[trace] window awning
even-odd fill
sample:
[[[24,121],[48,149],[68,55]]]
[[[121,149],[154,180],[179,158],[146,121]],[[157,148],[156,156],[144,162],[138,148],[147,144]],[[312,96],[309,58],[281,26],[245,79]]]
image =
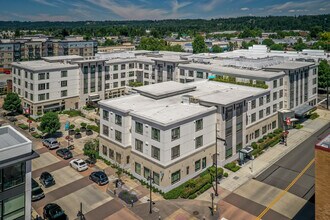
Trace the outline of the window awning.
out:
[[[307,113],[316,107],[312,106],[309,105],[305,104],[303,104],[305,105],[300,106],[295,109],[294,110],[296,116],[298,117],[302,117]]]
[[[251,153],[253,150],[253,148],[251,146],[248,146],[244,147],[244,148],[239,151],[241,152],[247,154]]]

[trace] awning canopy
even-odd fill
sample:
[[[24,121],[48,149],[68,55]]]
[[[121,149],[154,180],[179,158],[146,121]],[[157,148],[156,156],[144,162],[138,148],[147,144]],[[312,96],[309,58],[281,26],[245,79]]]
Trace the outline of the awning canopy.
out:
[[[247,154],[251,153],[253,150],[254,149],[250,146],[247,146],[243,148],[239,151],[246,154]]]
[[[316,108],[307,104],[303,104],[305,105],[300,106],[295,109],[294,110],[296,116],[298,117],[302,117],[307,113],[313,109]]]

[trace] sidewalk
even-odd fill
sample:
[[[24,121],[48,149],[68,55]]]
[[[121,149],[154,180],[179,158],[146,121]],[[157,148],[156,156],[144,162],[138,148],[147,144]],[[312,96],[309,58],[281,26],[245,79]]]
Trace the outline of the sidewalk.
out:
[[[231,173],[228,177],[220,181],[220,189],[223,188],[222,191],[227,191],[232,192],[245,183],[249,180],[257,176],[262,172],[272,165],[277,161],[311,136],[316,132],[326,125],[330,123],[330,111],[322,110],[318,109],[316,112],[321,116],[314,120],[308,120],[303,123],[303,128],[298,130],[294,129],[290,130],[287,142],[287,146],[282,145],[278,144],[271,148],[269,148],[261,155],[252,161],[250,161],[246,164],[239,170],[235,173]],[[211,188],[196,198],[196,199],[201,200],[205,200],[214,189]],[[222,198],[227,195],[223,195]]]

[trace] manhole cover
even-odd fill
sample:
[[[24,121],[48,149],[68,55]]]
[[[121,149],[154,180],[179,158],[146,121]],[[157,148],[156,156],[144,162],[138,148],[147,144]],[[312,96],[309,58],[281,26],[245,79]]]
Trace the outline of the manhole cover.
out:
[[[194,211],[193,214],[194,215],[196,216],[200,214],[199,213],[198,211]]]
[[[233,179],[238,180],[239,178],[240,177],[237,176],[233,177]]]

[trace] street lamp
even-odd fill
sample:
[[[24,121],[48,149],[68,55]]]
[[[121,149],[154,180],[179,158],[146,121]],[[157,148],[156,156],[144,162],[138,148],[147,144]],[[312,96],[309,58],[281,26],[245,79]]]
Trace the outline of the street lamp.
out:
[[[152,184],[154,181],[155,180],[151,177],[151,173],[147,179],[149,182],[150,195],[150,199],[148,200],[149,202],[150,207],[149,212],[151,215],[152,213],[152,205],[155,204],[152,200]]]
[[[214,216],[214,210],[213,212],[214,202],[214,194],[212,193],[210,194],[212,203],[210,204],[212,204],[211,207],[211,215]]]
[[[80,210],[78,212],[77,216],[79,219],[80,220],[85,220],[85,217],[82,211],[82,203],[80,203]]]
[[[219,137],[218,138],[217,129],[217,122],[216,125],[216,136],[215,153],[215,164],[214,162],[215,168],[215,196],[218,196],[218,147],[217,149],[218,144],[218,140],[224,141],[224,145],[226,145],[226,141],[223,139]]]

